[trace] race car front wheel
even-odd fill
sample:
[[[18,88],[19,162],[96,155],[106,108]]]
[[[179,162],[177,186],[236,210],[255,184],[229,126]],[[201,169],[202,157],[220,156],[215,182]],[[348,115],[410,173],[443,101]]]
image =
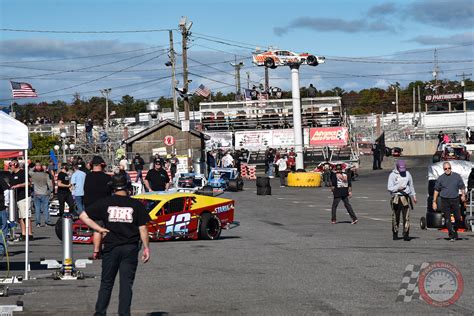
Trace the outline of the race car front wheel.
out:
[[[316,57],[313,55],[309,55],[307,58],[307,64],[311,66],[316,66],[318,65],[318,61]]]
[[[274,68],[275,66],[275,61],[271,58],[266,58],[264,62],[264,66],[270,68]]]
[[[219,238],[222,231],[221,222],[218,217],[213,215],[209,213],[204,213],[201,217],[200,221],[199,232],[199,239],[208,240],[214,240]]]

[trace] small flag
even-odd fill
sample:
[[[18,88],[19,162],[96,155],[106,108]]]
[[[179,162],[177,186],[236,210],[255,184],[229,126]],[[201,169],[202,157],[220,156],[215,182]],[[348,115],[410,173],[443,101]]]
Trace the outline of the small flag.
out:
[[[211,91],[206,87],[202,84],[201,84],[195,92],[195,94],[199,95],[206,98],[211,94]]]
[[[12,90],[13,98],[23,98],[38,97],[36,91],[30,84],[22,82],[16,82],[10,81]]]

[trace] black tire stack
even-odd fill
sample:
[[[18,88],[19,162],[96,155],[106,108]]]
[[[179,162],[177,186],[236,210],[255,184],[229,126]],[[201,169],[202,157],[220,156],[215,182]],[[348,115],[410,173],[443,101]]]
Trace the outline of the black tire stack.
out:
[[[270,181],[269,177],[257,177],[256,181],[257,191],[257,195],[271,195],[271,190]]]

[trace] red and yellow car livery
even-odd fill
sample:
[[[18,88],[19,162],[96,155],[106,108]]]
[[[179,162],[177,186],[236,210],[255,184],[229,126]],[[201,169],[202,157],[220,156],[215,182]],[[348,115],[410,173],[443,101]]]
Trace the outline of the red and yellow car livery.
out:
[[[133,198],[139,199],[145,206],[150,216],[151,220],[148,224],[149,235],[151,240],[165,240],[181,238],[194,239],[202,239],[211,240],[219,238],[222,230],[231,228],[237,225],[234,221],[234,200],[190,193],[163,193],[151,192],[134,196]]]
[[[263,52],[253,54],[253,63],[259,66],[263,66],[274,69],[278,66],[282,66],[294,64],[306,64],[312,66],[317,66],[317,65],[325,62],[325,57],[321,57],[305,53],[298,54],[290,51],[282,50],[271,50]]]

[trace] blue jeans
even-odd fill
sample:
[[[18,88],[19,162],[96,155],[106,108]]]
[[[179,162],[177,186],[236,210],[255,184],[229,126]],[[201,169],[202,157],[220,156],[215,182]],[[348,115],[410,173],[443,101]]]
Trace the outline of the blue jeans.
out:
[[[92,131],[90,132],[86,132],[86,135],[87,141],[90,145],[91,144],[93,143],[93,135]]]
[[[39,195],[35,194],[34,199],[35,212],[36,224],[41,224],[41,213],[43,213],[45,222],[45,224],[49,224],[50,220],[49,215],[49,195]]]
[[[0,254],[1,254],[5,253],[8,231],[9,231],[8,226],[8,210],[5,209],[0,211],[0,228],[3,235],[4,236],[0,236]]]
[[[77,215],[80,215],[84,210],[83,196],[74,196],[74,203],[75,201]]]

